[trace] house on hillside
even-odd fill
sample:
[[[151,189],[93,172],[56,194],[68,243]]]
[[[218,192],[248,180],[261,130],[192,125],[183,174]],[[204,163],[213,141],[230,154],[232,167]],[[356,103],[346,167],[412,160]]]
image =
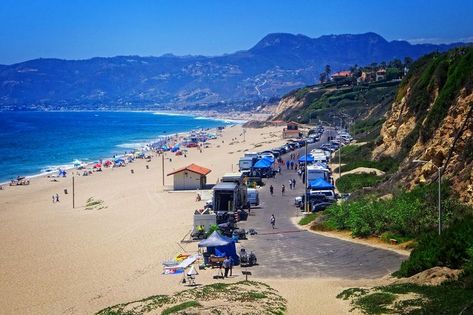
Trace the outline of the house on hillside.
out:
[[[166,175],[169,176],[174,175],[173,182],[174,182],[173,189],[176,190],[190,190],[205,189],[207,181],[206,177],[211,171],[211,170],[201,166],[195,164],[191,164],[187,166],[176,170]]]
[[[350,71],[340,71],[335,73],[331,76],[333,80],[338,80],[345,79],[353,77],[353,73]]]
[[[283,129],[283,138],[297,138],[301,136],[301,132],[299,130],[299,125],[295,122],[288,122],[286,126],[287,127]]]
[[[376,71],[376,81],[378,81],[385,80],[386,78],[386,70],[384,69],[380,69]]]

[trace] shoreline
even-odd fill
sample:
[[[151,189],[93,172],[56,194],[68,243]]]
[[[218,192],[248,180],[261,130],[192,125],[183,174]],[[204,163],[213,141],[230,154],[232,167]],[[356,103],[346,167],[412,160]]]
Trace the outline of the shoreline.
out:
[[[221,122],[227,127],[244,124],[243,123],[247,121],[214,117],[206,117],[199,115],[196,113],[185,113],[169,111],[168,112],[146,111],[93,111],[86,110],[82,111],[27,111],[30,112],[66,112],[70,113],[81,112],[99,113],[104,112],[110,112],[125,113],[129,112],[140,113],[145,113],[168,116],[180,116],[191,117],[197,120],[202,119],[206,119]],[[144,147],[148,147],[167,138],[173,138],[176,136],[185,136],[195,131],[202,130],[211,130],[216,131],[217,127],[211,127],[207,128],[202,128],[186,130],[171,134],[165,134],[156,135],[148,139],[144,139],[137,142],[135,147],[123,147],[125,152],[131,151],[142,150]],[[58,164],[47,163],[49,164],[41,168],[41,170],[46,168],[55,169],[48,172],[41,171],[37,173],[27,174],[20,174],[16,176],[25,176],[28,179],[43,177],[47,177],[57,173],[59,169],[68,171],[76,169],[78,167],[72,166],[75,160],[71,158],[71,161]],[[94,160],[108,160],[113,159],[112,154],[112,151],[108,157],[101,156],[96,158],[86,158],[84,162],[84,167],[89,167],[97,161]],[[0,186],[6,186],[10,184],[11,180],[17,178],[15,176],[4,180],[0,179]],[[84,155],[88,156],[85,152]],[[126,143],[118,145],[124,145]]]

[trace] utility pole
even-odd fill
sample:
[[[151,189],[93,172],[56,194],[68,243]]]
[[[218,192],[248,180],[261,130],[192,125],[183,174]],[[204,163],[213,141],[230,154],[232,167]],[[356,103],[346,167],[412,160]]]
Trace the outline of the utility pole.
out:
[[[75,207],[75,178],[76,177],[72,176],[72,198],[73,210]]]
[[[304,165],[305,171],[304,175],[305,181],[305,195],[304,202],[305,200],[304,210],[307,214],[308,210],[308,182],[307,163],[308,147],[307,138],[305,141],[305,158]]]

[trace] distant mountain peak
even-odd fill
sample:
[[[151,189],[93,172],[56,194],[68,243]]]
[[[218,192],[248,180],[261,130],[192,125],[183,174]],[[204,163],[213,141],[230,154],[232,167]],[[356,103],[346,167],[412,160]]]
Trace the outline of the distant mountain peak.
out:
[[[270,33],[258,42],[252,49],[253,50],[263,49],[265,48],[277,46],[287,46],[296,44],[303,41],[310,41],[311,39],[310,37],[300,34],[295,35],[290,33]]]

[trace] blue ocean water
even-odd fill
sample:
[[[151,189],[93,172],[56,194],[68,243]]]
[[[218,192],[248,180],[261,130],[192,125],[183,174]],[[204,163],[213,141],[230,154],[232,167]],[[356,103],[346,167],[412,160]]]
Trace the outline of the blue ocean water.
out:
[[[48,168],[61,165],[70,165],[75,159],[92,162],[98,159],[109,157],[137,147],[141,144],[148,143],[164,135],[168,135],[200,128],[212,128],[229,124],[230,122],[199,117],[180,115],[171,115],[147,112],[0,112],[0,182],[4,182],[19,175],[24,176],[38,174]]]

